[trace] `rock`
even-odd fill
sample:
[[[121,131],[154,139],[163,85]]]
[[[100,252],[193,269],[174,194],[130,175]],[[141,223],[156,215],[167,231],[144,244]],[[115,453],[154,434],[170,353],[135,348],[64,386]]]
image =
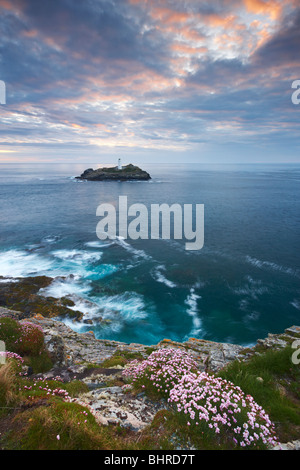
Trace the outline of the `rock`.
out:
[[[43,290],[48,287],[53,282],[53,278],[42,276],[36,276],[25,278],[15,278],[13,283],[10,279],[2,279],[6,282],[0,282],[0,303],[2,306],[2,311],[8,309],[15,312],[18,308],[18,313],[14,313],[15,319],[27,319],[37,314],[50,318],[63,317],[67,317],[80,320],[82,313],[74,310],[65,305],[71,302],[67,299],[56,299],[52,297],[44,297]],[[0,316],[4,316],[0,311]]]
[[[72,401],[83,405],[88,406],[98,422],[105,425],[110,424],[116,425],[117,424],[135,431],[140,431],[152,422],[154,417],[158,411],[166,408],[167,404],[163,401],[153,401],[144,397],[135,396],[127,392],[121,387],[116,386],[93,390],[88,393],[82,395],[77,399],[73,399]]]
[[[271,450],[300,450],[300,440],[297,440],[286,443],[280,443],[270,449]]]
[[[118,167],[106,168],[101,168],[94,170],[90,168],[86,170],[78,177],[75,178],[79,180],[96,181],[148,181],[152,177],[145,171],[136,166],[130,164],[118,170]]]
[[[231,362],[242,357],[241,355],[245,348],[241,346],[233,344],[225,343],[220,343],[218,346],[215,342],[215,347],[211,349],[208,355],[207,362],[207,366],[211,371],[216,372],[224,367]]]
[[[292,326],[290,327],[285,330],[285,333],[291,336],[293,336],[297,338],[300,338],[300,327],[298,326]]]
[[[0,307],[0,318],[3,317],[7,317],[12,318],[16,320],[18,320],[22,318],[22,316],[21,312],[10,309],[4,307]]]
[[[67,359],[65,349],[65,345],[64,341],[62,337],[58,335],[52,335],[46,334],[45,337],[45,346],[54,365],[55,366],[62,366],[67,364]]]

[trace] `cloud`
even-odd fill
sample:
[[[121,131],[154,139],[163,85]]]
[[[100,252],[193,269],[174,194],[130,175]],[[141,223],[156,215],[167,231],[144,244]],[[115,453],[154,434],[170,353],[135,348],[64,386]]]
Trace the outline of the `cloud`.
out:
[[[299,66],[300,29],[300,7],[286,18],[280,30],[275,34],[258,50],[254,59],[255,62],[261,65],[268,66],[278,66],[280,67],[285,64],[294,65],[295,69]]]
[[[0,76],[7,84],[7,104],[2,113],[0,127],[0,143],[7,145],[60,145],[64,147],[75,144],[100,148],[161,149],[197,152],[197,145],[215,142],[227,144],[231,142],[251,145],[286,142],[290,135],[294,135],[298,109],[291,105],[289,80],[297,78],[299,67],[298,51],[300,24],[300,13],[294,0],[246,0],[242,2],[231,0],[208,2],[169,0],[158,2],[151,0],[89,0],[82,2],[67,0],[0,0],[1,16]],[[293,145],[298,145],[292,137]]]

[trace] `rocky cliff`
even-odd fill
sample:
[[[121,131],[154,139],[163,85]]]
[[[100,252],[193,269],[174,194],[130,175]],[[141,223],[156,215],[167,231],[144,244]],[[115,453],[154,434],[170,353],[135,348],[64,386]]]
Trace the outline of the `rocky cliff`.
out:
[[[40,326],[44,332],[46,346],[54,365],[52,369],[45,373],[36,375],[37,379],[52,379],[59,376],[64,382],[69,382],[75,379],[83,381],[88,387],[89,391],[72,400],[88,408],[99,423],[106,425],[120,425],[135,432],[140,432],[151,423],[158,411],[165,409],[166,405],[164,401],[152,400],[143,393],[137,395],[129,393],[124,386],[122,372],[127,361],[124,359],[147,358],[152,351],[163,348],[178,348],[189,352],[197,363],[199,370],[206,370],[216,373],[234,360],[246,361],[263,350],[284,348],[300,337],[300,327],[294,326],[288,328],[281,334],[269,334],[267,338],[259,339],[256,345],[251,348],[247,348],[236,344],[220,343],[193,338],[185,342],[180,343],[165,339],[155,345],[149,346],[134,343],[129,344],[116,341],[96,339],[92,332],[78,334],[61,322],[38,314],[27,320]],[[0,317],[10,317],[24,321],[24,314],[19,312],[0,307]],[[289,450],[299,448],[299,441],[286,445]]]

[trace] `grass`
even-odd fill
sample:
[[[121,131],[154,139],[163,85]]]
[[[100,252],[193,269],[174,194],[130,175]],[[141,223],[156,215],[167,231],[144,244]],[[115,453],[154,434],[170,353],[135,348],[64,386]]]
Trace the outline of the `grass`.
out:
[[[0,340],[4,341],[6,351],[12,352],[22,356],[25,365],[32,368],[33,373],[41,373],[46,372],[53,367],[53,363],[48,352],[45,348],[44,335],[41,329],[35,325],[27,322],[23,323],[11,318],[3,317],[0,320]]]
[[[12,404],[16,403],[18,396],[16,382],[16,372],[13,367],[12,363],[8,362],[0,367],[0,408],[12,405]]]
[[[234,361],[217,375],[232,382],[236,385],[240,386],[245,393],[252,395],[256,402],[260,404],[266,411],[276,426],[279,438],[284,442],[288,440],[299,438],[300,426],[300,366],[292,363],[293,349],[289,346],[281,350],[269,350],[254,356],[247,362]]]
[[[128,361],[123,356],[115,354],[110,358],[103,361],[100,366],[104,368],[112,368],[118,366],[122,366],[122,367],[126,365]]]
[[[24,358],[25,364],[32,368],[34,374],[35,373],[44,373],[48,371],[53,367],[53,363],[47,351],[43,350],[38,356],[28,356]]]
[[[75,403],[71,403],[63,402],[58,399],[52,399],[41,406],[18,413],[14,418],[12,428],[6,437],[6,449],[11,450],[15,449],[24,450],[97,450],[114,448],[115,443],[112,435],[97,424],[92,414],[84,407]]]
[[[133,360],[140,360],[144,359],[142,354],[138,352],[122,351],[117,350],[110,358],[103,361],[99,366],[105,368],[112,368],[118,366],[124,367],[126,364]]]

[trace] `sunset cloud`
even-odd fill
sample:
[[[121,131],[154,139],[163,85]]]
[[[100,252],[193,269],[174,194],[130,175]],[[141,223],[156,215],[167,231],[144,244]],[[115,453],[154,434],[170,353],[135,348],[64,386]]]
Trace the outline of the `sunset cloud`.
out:
[[[5,146],[5,159],[9,158],[6,149],[19,152],[31,145],[48,152],[52,145],[61,145],[62,152],[74,145],[90,147],[94,152],[125,148],[136,152],[165,151],[185,153],[196,159],[199,151],[216,145],[216,152],[224,143],[231,157],[235,151],[237,159],[240,155],[240,149],[246,146],[261,147],[261,156],[265,155],[267,146],[277,154],[288,145],[292,160],[299,154],[299,143],[295,134],[300,110],[291,103],[291,81],[299,78],[300,9],[295,0],[216,0],[212,2],[165,0],[158,2],[151,0],[91,0],[87,2],[72,2],[68,0],[0,0],[1,22],[0,79],[5,81],[7,90],[7,104],[1,107],[0,147]],[[209,149],[205,155],[209,160]]]

